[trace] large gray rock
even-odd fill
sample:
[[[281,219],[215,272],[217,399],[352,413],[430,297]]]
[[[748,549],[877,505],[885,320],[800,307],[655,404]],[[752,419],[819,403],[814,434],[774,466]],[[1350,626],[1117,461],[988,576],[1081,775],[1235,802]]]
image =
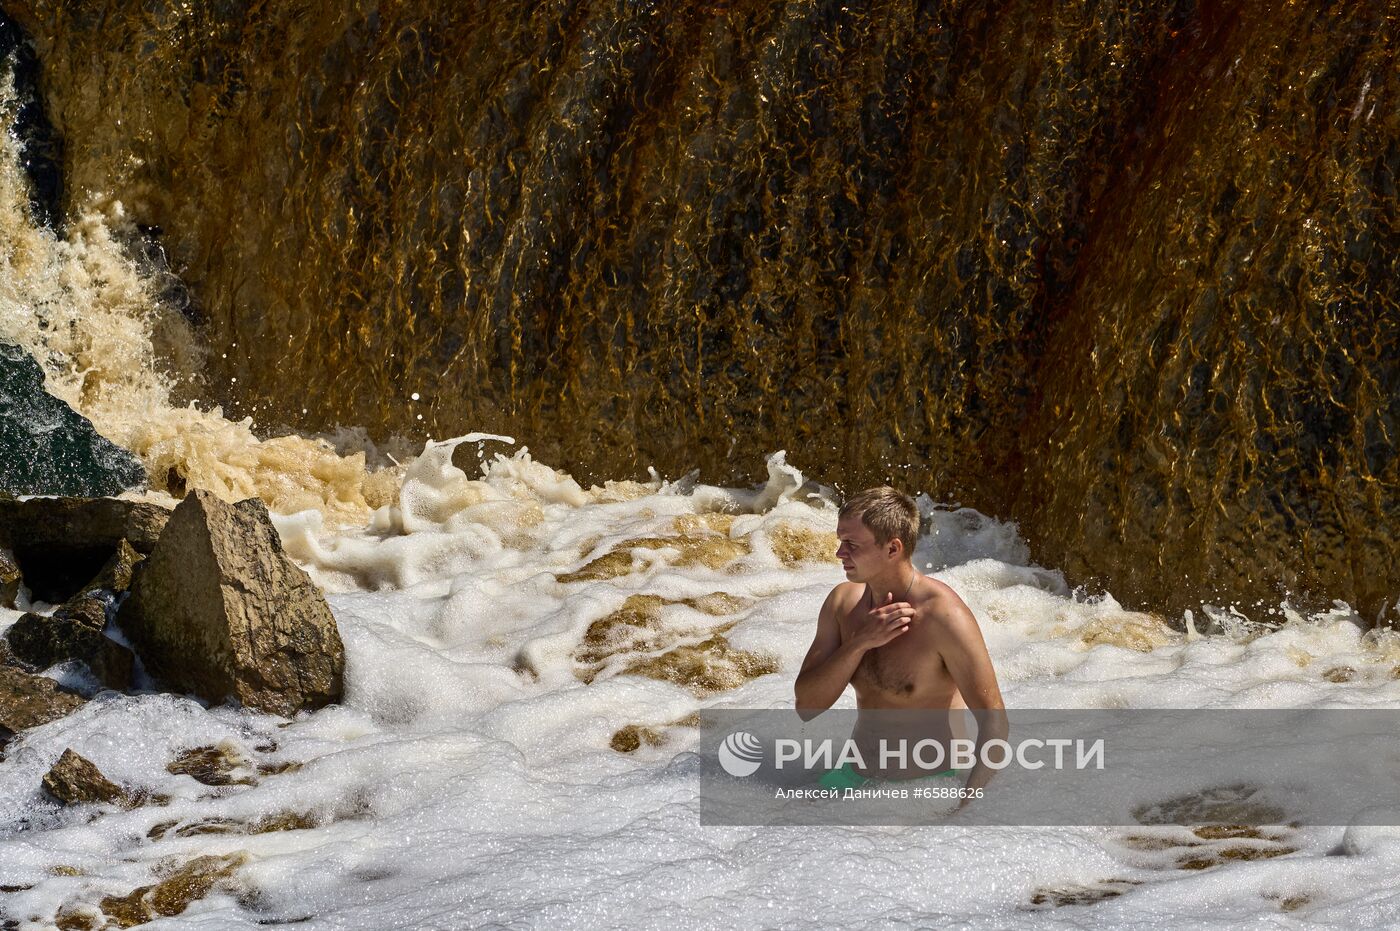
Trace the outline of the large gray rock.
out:
[[[111,498],[34,498],[23,501],[0,498],[0,546],[8,546],[33,598],[53,604],[62,603],[83,588],[112,558],[124,539],[139,554],[150,554],[172,512],[158,505]]]
[[[194,490],[175,509],[155,549],[142,565],[128,601],[122,606],[117,620],[152,675],[215,703],[233,697],[246,706],[286,715],[339,700],[343,687],[344,648],[328,605],[309,577],[286,557],[262,501],[250,499],[231,505],[202,490]]]

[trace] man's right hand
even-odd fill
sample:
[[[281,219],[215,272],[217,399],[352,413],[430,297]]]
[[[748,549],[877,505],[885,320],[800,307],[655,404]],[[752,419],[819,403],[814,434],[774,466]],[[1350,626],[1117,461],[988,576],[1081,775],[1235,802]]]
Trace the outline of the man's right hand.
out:
[[[910,624],[916,615],[916,609],[908,602],[894,602],[891,592],[884,603],[871,611],[860,629],[856,631],[849,642],[864,651],[882,646],[908,630]]]
[[[803,720],[808,720],[830,707],[839,699],[866,651],[884,645],[907,630],[916,610],[906,602],[894,602],[892,593],[881,606],[872,610],[851,637],[843,642],[838,617],[853,606],[839,598],[840,593],[856,587],[849,582],[832,590],[823,605],[818,620],[818,629],[794,685],[795,707]]]

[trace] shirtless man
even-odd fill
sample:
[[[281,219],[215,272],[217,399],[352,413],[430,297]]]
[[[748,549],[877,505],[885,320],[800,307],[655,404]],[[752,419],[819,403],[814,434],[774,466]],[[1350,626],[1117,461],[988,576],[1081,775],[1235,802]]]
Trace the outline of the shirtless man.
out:
[[[910,562],[920,522],[913,500],[890,487],[865,490],[845,503],[838,514],[838,556],[849,580],[834,587],[820,610],[816,634],[795,683],[796,709],[806,721],[832,706],[850,683],[855,689],[858,709],[916,709],[945,713],[928,715],[920,735],[946,742],[954,736],[965,736],[960,724],[967,708],[978,721],[977,743],[1007,736],[1004,706],[992,664],[975,617],[959,596],[948,585],[918,573]],[[887,732],[889,715],[861,715],[854,735],[859,746]],[[967,788],[983,787],[995,772],[979,762],[968,776]],[[871,770],[880,760],[861,749]]]

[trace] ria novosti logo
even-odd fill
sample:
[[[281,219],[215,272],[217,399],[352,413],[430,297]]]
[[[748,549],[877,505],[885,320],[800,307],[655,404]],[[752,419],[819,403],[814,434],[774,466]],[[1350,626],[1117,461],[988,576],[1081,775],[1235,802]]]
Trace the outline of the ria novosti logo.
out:
[[[736,731],[725,738],[718,750],[719,761],[725,772],[734,777],[746,777],[753,774],[760,767],[763,754],[761,741],[751,733],[744,731]]]
[[[1105,739],[1026,738],[1013,745],[1004,739],[993,738],[979,744],[972,739],[959,737],[943,742],[927,738],[916,741],[880,739],[877,744],[875,760],[869,764],[858,742],[848,737],[837,750],[837,742],[830,738],[820,740],[780,738],[774,740],[774,766],[780,771],[790,762],[802,768],[827,771],[852,765],[859,769],[913,768],[935,773],[950,769],[965,771],[981,764],[992,770],[1001,770],[1013,765],[1029,770],[1038,770],[1048,765],[1056,769],[1105,769]],[[717,755],[723,770],[732,777],[748,777],[761,767],[764,755],[762,739],[747,731],[734,731],[719,746]],[[1054,760],[1044,759],[1048,752]]]

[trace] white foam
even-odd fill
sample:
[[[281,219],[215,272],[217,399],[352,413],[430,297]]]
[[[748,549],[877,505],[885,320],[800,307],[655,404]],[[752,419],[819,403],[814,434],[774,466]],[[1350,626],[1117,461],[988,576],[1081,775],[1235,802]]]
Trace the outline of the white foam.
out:
[[[400,497],[360,531],[327,529],[319,511],[274,517],[288,551],[337,592],[330,598],[347,650],[345,702],[291,722],[166,696],[107,697],[21,738],[0,770],[0,861],[7,885],[31,885],[6,906],[23,919],[151,881],[161,859],[247,849],[243,899],[212,895],[178,922],[226,927],[313,915],[321,922],[366,927],[524,923],[564,927],[752,924],[799,927],[879,923],[978,927],[1149,924],[1164,927],[1281,920],[1280,901],[1303,901],[1296,915],[1376,927],[1388,913],[1376,890],[1391,888],[1400,853],[1389,829],[1295,831],[1296,854],[1193,873],[1146,867],[1106,829],[832,828],[697,828],[694,730],[675,723],[703,707],[786,707],[822,599],[842,573],[817,545],[810,560],[786,565],[773,541],[784,528],[829,535],[836,513],[826,496],[797,497],[807,480],[781,456],[770,459],[770,480],[755,490],[672,484],[587,490],[520,451],[483,460],[475,478],[451,464],[452,440],[408,464]],[[967,510],[935,510],[917,552],[962,594],[981,624],[1012,707],[1239,707],[1387,705],[1399,698],[1396,637],[1362,634],[1343,611],[1297,620],[1273,632],[1242,624],[1192,638],[1165,619],[1071,593],[1060,573],[1031,565],[1013,527]],[[623,607],[633,595],[656,596],[656,652],[702,639],[719,624],[732,648],[771,658],[779,671],[706,697],[677,682],[626,673],[627,655],[611,660],[585,685],[575,655],[593,622]],[[38,779],[68,745],[126,784],[174,797],[166,808],[65,812],[42,800]],[[179,749],[229,740],[252,757],[267,739],[278,742],[273,759],[303,761],[301,771],[266,777],[257,786],[211,789],[163,769]],[[264,834],[146,838],[156,822],[222,818],[251,823],[289,810],[320,819],[321,827]],[[1137,880],[1098,905],[1027,911],[1035,890],[1092,886],[1110,880]],[[558,581],[629,541],[661,538],[675,544],[636,547],[618,575]],[[686,536],[739,543],[728,565],[685,564]],[[651,727],[667,742],[622,754],[609,745],[623,726]],[[706,614],[684,602],[719,592],[734,599],[721,615]],[[701,523],[718,508],[732,508],[733,522]],[[1354,676],[1331,682],[1325,674],[1345,665]],[[54,876],[55,866],[77,867],[84,876]]]

